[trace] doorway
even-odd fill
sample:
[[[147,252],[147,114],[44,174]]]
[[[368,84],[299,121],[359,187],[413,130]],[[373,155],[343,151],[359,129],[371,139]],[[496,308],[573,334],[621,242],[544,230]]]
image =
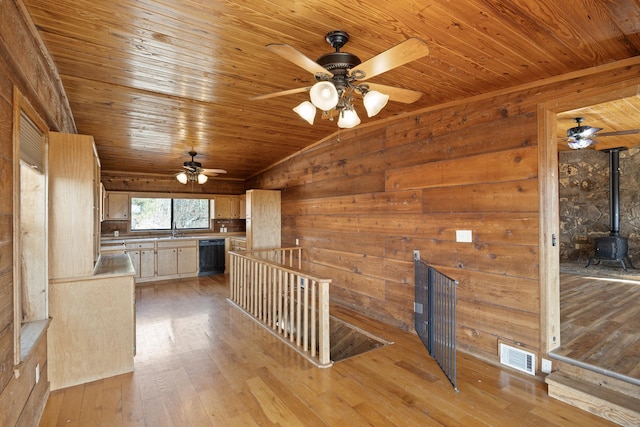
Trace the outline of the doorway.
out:
[[[638,86],[626,87],[617,84],[615,87],[605,87],[586,93],[579,93],[541,105],[539,119],[540,135],[539,139],[540,183],[541,229],[540,254],[541,302],[541,329],[543,336],[543,350],[548,353],[564,351],[562,344],[575,338],[563,324],[567,317],[561,318],[561,297],[566,298],[566,292],[561,291],[561,285],[577,286],[575,277],[567,275],[561,271],[558,240],[560,230],[558,168],[558,142],[566,131],[566,120],[585,112],[629,98],[637,102],[639,93]],[[616,146],[622,146],[626,143],[613,138],[602,145],[598,144],[598,149]],[[610,282],[599,284],[596,279],[588,286],[611,286],[621,280],[614,279]],[[592,312],[592,317],[603,318],[602,314],[597,316]],[[584,288],[577,293],[585,293]],[[565,354],[572,355],[571,351]]]

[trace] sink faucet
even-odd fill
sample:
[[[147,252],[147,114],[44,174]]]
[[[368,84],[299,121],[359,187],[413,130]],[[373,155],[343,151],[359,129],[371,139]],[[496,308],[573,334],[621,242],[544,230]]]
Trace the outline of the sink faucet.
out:
[[[173,238],[177,237],[177,234],[176,221],[173,221],[172,227],[172,231],[171,234]]]

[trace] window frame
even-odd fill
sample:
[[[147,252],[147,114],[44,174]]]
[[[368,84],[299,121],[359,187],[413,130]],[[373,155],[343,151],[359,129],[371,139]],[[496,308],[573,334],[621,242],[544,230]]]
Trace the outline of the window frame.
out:
[[[162,232],[171,231],[176,220],[175,205],[175,200],[206,200],[206,207],[207,211],[205,217],[207,220],[207,226],[203,227],[180,227],[176,222],[176,230],[185,231],[196,231],[211,230],[211,205],[209,197],[197,197],[183,196],[175,197],[169,194],[165,196],[158,195],[136,194],[131,193],[129,202],[130,212],[130,221],[129,228],[132,233],[145,232],[152,232],[157,231]],[[170,203],[170,209],[169,228],[134,228],[134,213],[133,204],[135,199],[168,199]]]

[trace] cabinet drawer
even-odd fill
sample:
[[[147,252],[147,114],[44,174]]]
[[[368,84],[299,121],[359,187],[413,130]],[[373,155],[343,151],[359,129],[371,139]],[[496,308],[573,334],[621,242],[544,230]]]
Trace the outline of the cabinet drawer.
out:
[[[126,249],[130,250],[131,249],[154,249],[154,242],[138,242],[136,243],[126,243]]]
[[[159,241],[157,243],[158,248],[168,248],[189,247],[197,247],[197,240],[179,240],[171,239],[173,240]]]

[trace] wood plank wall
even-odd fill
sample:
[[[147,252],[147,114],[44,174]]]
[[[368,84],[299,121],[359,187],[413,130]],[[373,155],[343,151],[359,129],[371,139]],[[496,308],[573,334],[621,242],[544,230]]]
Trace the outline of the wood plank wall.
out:
[[[46,340],[42,341],[32,359],[25,361],[25,368],[30,371],[19,378],[14,378],[13,265],[13,222],[14,218],[13,203],[13,121],[14,85],[18,89],[53,130],[73,132],[75,128],[73,119],[55,71],[50,69],[47,58],[41,53],[39,45],[33,35],[35,30],[29,20],[22,15],[19,6],[13,0],[0,0],[0,189],[0,425],[29,425],[43,409],[48,393],[48,382],[44,371],[39,384],[35,386],[33,365],[38,361],[41,369],[46,369]]]
[[[617,84],[639,84],[640,65],[558,78],[510,91],[484,96],[412,114],[374,126],[345,131],[279,164],[248,182],[248,188],[282,189],[283,246],[292,245],[298,238],[305,251],[305,265],[313,274],[332,278],[331,294],[332,300],[404,329],[413,330],[413,277],[412,250],[419,249],[424,259],[460,283],[458,295],[458,346],[463,350],[491,360],[497,360],[497,339],[517,341],[535,352],[541,349],[539,256],[538,131],[537,104],[594,87]],[[473,230],[473,243],[456,243],[456,230]]]
[[[189,183],[185,185],[179,183],[173,176],[157,175],[151,175],[145,176],[138,174],[133,174],[124,172],[108,171],[101,171],[101,180],[107,191],[131,191],[146,192],[169,193],[217,194],[222,194],[237,195],[245,193],[245,181],[211,178],[203,185]],[[176,174],[180,170],[182,163],[176,161]]]

